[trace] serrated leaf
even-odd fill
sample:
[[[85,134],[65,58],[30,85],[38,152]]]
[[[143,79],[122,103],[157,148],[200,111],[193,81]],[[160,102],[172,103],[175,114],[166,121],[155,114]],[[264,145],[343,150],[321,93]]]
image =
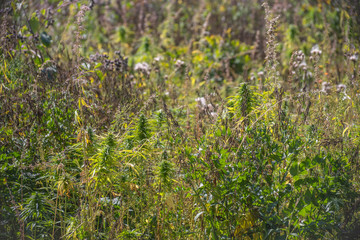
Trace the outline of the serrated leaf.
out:
[[[49,47],[50,46],[52,41],[52,37],[45,32],[42,32],[40,35],[41,42],[47,47]]]
[[[290,173],[292,176],[296,176],[298,173],[298,168],[297,163],[296,163],[292,164],[292,165],[290,169]]]
[[[31,29],[34,33],[38,31],[40,27],[40,25],[39,21],[37,17],[33,17],[29,20],[29,24],[31,28]]]
[[[308,189],[305,194],[305,198],[304,199],[306,204],[310,204],[312,199],[312,194],[310,190]]]

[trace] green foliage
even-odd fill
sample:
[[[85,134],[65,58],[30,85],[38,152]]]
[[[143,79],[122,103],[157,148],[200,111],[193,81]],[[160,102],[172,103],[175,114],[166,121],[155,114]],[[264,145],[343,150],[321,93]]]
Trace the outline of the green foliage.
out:
[[[167,160],[164,160],[160,162],[158,168],[158,176],[161,183],[164,188],[171,188],[172,184],[172,179],[174,172],[174,168],[173,163]]]
[[[251,111],[254,100],[253,94],[246,83],[243,83],[241,87],[239,93],[239,98],[238,105],[234,105],[240,110],[242,116],[246,117]]]
[[[360,148],[359,47],[358,10],[360,6],[356,1],[288,1],[262,7],[259,1],[131,1],[20,1],[4,1],[0,14],[0,239],[356,239],[358,235],[360,212],[359,152]]]
[[[50,35],[49,36],[46,32],[42,32],[40,35],[41,42],[47,47],[50,47],[52,39]]]
[[[150,132],[147,119],[145,115],[143,114],[141,114],[139,118],[137,129],[137,136],[138,140],[142,141],[150,137]]]

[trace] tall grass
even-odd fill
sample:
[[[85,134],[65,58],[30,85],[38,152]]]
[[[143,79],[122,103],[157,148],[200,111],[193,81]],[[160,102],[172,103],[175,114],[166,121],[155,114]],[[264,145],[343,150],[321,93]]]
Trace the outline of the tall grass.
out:
[[[15,1],[2,2],[0,36],[0,199],[0,239],[356,239],[359,235],[359,136],[359,50],[356,5],[292,0],[260,3],[261,1],[111,1]]]

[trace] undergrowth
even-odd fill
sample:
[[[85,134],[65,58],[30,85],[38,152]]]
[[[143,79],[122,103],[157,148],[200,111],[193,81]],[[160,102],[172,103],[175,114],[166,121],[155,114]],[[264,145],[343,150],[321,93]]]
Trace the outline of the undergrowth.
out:
[[[273,1],[164,1],[95,1],[9,1],[1,2],[0,52],[0,239],[358,239],[360,235],[360,205],[359,152],[360,148],[359,53],[359,3],[355,1]]]

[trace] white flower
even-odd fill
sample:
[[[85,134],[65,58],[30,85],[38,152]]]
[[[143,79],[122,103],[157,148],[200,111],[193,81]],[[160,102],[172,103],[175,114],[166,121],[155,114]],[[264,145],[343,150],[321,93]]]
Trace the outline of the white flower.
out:
[[[312,73],[313,72],[307,71],[306,73],[306,77],[309,78],[311,78],[313,76]]]
[[[251,79],[252,81],[256,79],[254,73],[251,73],[250,81]]]
[[[200,147],[199,146],[198,152],[193,155],[197,157],[201,154],[201,151],[204,150]]]
[[[345,92],[346,90],[346,85],[342,84],[338,84],[336,87],[337,91],[340,92]]]
[[[150,74],[150,66],[145,62],[140,62],[142,63],[137,63],[134,68],[135,71],[139,71],[144,73],[148,75]]]
[[[210,113],[213,118],[217,118],[218,116],[219,115],[215,112],[212,112]]]
[[[336,86],[337,90],[338,93],[339,91],[340,95],[341,97],[342,95],[342,100],[352,99],[346,94],[346,85],[342,84],[340,84]]]
[[[136,71],[140,70],[139,71],[145,70],[149,70],[150,67],[149,66],[146,62],[140,62],[142,63],[137,63],[135,66],[134,70]]]
[[[323,82],[322,85],[322,87],[321,92],[328,93],[330,92],[331,88],[331,84],[327,82]]]
[[[351,55],[349,59],[354,62],[356,62],[358,59],[358,54],[356,53],[352,55]]]
[[[303,52],[301,51],[303,50],[299,50],[297,53],[297,58],[296,59],[297,61],[301,61],[304,60],[305,56]]]
[[[214,109],[213,105],[212,104],[208,104],[208,107],[209,111],[213,111]]]
[[[316,45],[313,46],[311,50],[311,54],[314,55],[321,55],[322,53],[322,52],[319,47],[317,43]]]
[[[196,98],[195,101],[198,102],[199,105],[203,107],[206,107],[206,99],[203,97],[199,97],[201,98]]]
[[[178,69],[179,68],[183,66],[184,64],[185,66],[185,62],[181,60],[177,59],[179,60],[176,60],[175,65]]]
[[[155,63],[156,62],[160,62],[159,61],[163,60],[163,56],[159,55],[158,56],[154,58]]]
[[[305,61],[305,58],[298,66],[298,67],[304,69],[302,70],[306,70],[307,69],[307,65]]]
[[[342,100],[345,100],[350,99],[348,100],[352,99],[344,92],[341,94],[343,95]]]

